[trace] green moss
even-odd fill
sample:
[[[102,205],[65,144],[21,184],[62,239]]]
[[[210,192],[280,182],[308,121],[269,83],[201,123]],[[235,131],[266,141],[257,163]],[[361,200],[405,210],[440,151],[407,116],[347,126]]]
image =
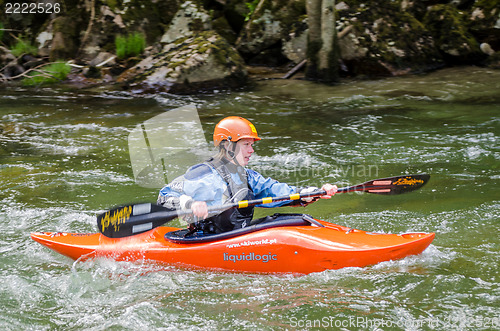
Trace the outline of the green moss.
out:
[[[23,54],[27,54],[36,55],[38,51],[38,49],[34,46],[32,46],[30,42],[22,39],[18,39],[16,43],[12,48],[11,51],[14,56],[17,57]]]
[[[483,9],[484,13],[486,19],[490,19],[492,18],[496,20],[497,19],[500,12],[500,0],[476,0],[474,4],[474,8],[478,8]]]
[[[476,40],[468,31],[465,24],[462,13],[457,10],[453,5],[434,5],[428,12],[424,18],[424,22],[423,22],[437,43],[440,49],[447,54],[454,55],[457,51],[462,57],[475,52],[479,52],[479,46]]]
[[[497,22],[500,17],[500,0],[476,0],[473,6],[470,10],[468,16],[469,14],[468,26],[471,31],[477,32],[491,29],[495,26]]]
[[[229,43],[234,44],[237,38],[236,34],[233,30],[224,16],[222,16],[212,21],[212,25],[213,29],[229,42]]]
[[[235,66],[242,67],[245,65],[243,60],[235,49],[231,47],[228,42],[224,39],[219,37],[213,45],[213,47],[216,51],[213,53],[216,57],[219,63],[219,64],[228,66],[229,67]],[[213,32],[208,32],[211,33],[213,36]]]

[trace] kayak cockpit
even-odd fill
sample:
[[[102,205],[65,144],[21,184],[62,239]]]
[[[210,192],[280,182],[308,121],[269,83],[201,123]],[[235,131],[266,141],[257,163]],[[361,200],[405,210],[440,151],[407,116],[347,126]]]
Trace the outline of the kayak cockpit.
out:
[[[302,226],[309,226],[313,225],[323,227],[323,225],[315,220],[310,215],[304,214],[275,214],[258,220],[249,226],[242,228],[226,232],[215,234],[211,233],[209,234],[201,232],[202,231],[192,233],[187,229],[176,230],[165,234],[165,239],[171,242],[182,244],[192,244],[212,242],[236,237],[254,232],[277,227]]]

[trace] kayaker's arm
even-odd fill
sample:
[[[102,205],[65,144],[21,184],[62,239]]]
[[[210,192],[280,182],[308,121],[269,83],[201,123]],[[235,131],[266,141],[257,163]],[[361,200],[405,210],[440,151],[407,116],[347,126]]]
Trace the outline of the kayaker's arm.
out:
[[[157,202],[158,204],[170,209],[182,210],[183,211],[192,209],[196,213],[192,213],[196,216],[204,215],[203,206],[199,204],[192,206],[197,202],[203,202],[206,206],[209,201],[216,205],[220,203],[224,190],[223,182],[220,181],[217,174],[213,172],[211,168],[205,164],[200,164],[194,166],[187,171],[186,174],[177,178],[172,182],[164,187],[160,190]],[[202,210],[198,213],[200,206]]]
[[[259,173],[255,171],[250,169],[246,169],[248,176],[248,184],[254,194],[256,199],[267,197],[274,197],[294,194],[299,192],[299,188],[294,186],[283,183],[268,177],[266,178]],[[255,207],[260,207],[271,208],[283,206],[290,205],[290,201],[282,201],[259,205]]]

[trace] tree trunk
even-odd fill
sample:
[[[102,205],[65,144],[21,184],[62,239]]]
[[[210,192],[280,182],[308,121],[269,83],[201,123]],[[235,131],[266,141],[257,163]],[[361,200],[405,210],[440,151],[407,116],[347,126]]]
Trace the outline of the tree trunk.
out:
[[[309,28],[307,56],[308,63],[306,71],[306,79],[316,80],[328,83],[333,83],[338,81],[338,48],[335,24],[335,0],[306,0],[306,7],[308,18],[308,24]]]

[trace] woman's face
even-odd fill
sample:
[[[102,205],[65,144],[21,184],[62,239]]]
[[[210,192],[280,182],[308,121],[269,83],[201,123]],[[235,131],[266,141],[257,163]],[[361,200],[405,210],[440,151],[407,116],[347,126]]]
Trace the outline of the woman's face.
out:
[[[238,141],[237,142],[237,149],[236,160],[240,166],[246,166],[249,162],[251,156],[254,151],[253,146],[254,142],[255,142],[253,138],[243,138]]]

